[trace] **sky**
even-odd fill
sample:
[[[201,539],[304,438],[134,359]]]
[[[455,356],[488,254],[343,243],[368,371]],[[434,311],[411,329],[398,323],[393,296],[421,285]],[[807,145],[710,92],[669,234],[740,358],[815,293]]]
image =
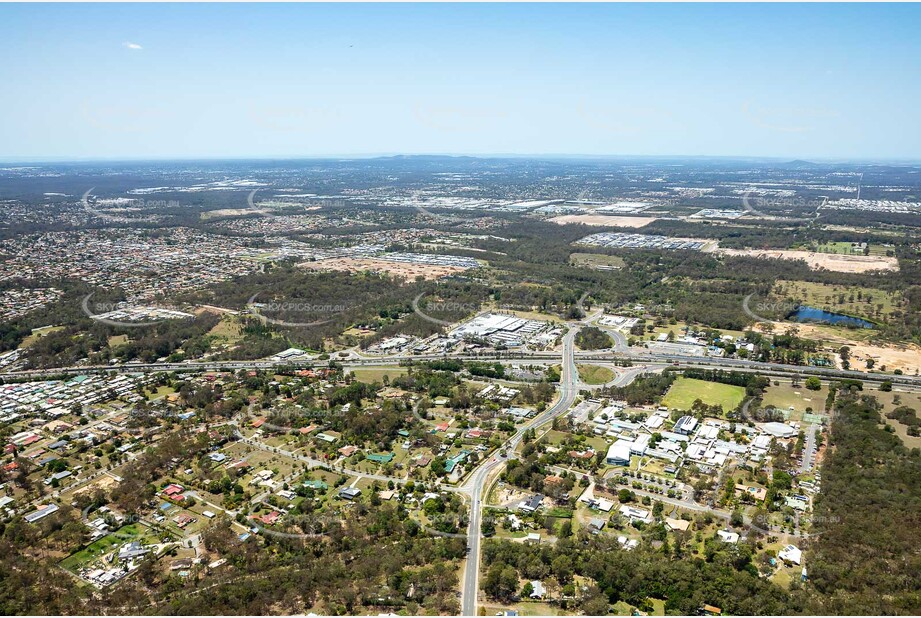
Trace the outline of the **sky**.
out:
[[[70,159],[239,158],[437,154],[765,156],[792,159],[921,160],[921,5],[805,5],[445,4],[1,5],[0,10],[0,160]]]

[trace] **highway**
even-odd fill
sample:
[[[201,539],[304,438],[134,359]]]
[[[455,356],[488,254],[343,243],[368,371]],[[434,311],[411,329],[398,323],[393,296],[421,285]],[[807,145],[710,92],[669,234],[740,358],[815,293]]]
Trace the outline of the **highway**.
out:
[[[921,389],[921,376],[903,376],[815,367],[786,365],[737,359],[656,354],[649,350],[628,347],[622,334],[603,329],[614,337],[615,348],[598,351],[576,351],[574,340],[580,326],[589,323],[592,318],[588,317],[579,322],[568,322],[569,330],[563,338],[562,352],[523,352],[453,355],[384,356],[375,358],[359,357],[332,361],[344,367],[385,366],[414,361],[436,360],[448,357],[460,360],[477,360],[492,359],[540,364],[561,364],[559,397],[553,405],[524,424],[489,458],[473,471],[461,487],[440,487],[469,496],[470,518],[467,532],[468,552],[462,587],[462,614],[469,616],[476,615],[481,547],[481,532],[483,504],[490,482],[507,460],[501,452],[512,458],[526,431],[546,424],[569,410],[581,390],[589,390],[603,386],[628,384],[644,373],[662,370],[666,367],[735,370],[783,377],[814,375],[829,378],[850,378],[877,383],[887,380],[912,390]],[[39,370],[0,372],[0,380],[50,379],[62,376],[94,373],[231,371],[288,367],[327,366],[328,361],[311,360],[299,361],[258,360],[254,361],[209,361],[174,363],[140,363],[120,365],[76,366]],[[576,361],[604,365],[621,365],[616,379],[605,385],[588,386],[580,383]],[[330,464],[241,437],[243,442],[299,460],[311,467]],[[713,510],[687,500],[656,497],[668,504],[694,510]],[[816,436],[807,434],[807,442],[802,468],[810,470]],[[401,478],[348,471],[348,473],[374,480],[404,482]],[[629,361],[635,365],[624,368],[623,361]]]
[[[378,358],[361,358],[345,360],[308,360],[295,362],[276,360],[234,361],[206,361],[179,363],[142,363],[118,365],[75,366],[43,369],[0,372],[0,380],[50,379],[62,376],[98,373],[229,371],[256,369],[275,369],[285,367],[308,367],[323,366],[333,362],[345,367],[397,365],[409,361],[423,361],[449,358],[461,360],[493,360],[520,361],[536,364],[559,363],[560,353],[546,352],[512,352],[451,355],[437,354],[406,356],[382,356]],[[580,362],[607,363],[627,361],[640,364],[664,363],[683,368],[693,367],[743,371],[756,371],[772,375],[818,376],[828,378],[846,378],[877,382],[887,380],[895,384],[921,386],[921,376],[897,375],[819,367],[792,365],[726,358],[659,354],[640,348],[622,349],[619,343],[615,349],[573,352],[573,358]]]

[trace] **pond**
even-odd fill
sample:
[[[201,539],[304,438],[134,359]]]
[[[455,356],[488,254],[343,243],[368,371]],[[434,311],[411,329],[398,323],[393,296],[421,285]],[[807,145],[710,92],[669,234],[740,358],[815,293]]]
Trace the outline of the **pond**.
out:
[[[836,325],[847,326],[861,328],[874,328],[874,324],[866,320],[842,314],[835,313],[816,308],[802,305],[787,318],[800,322],[821,322]]]

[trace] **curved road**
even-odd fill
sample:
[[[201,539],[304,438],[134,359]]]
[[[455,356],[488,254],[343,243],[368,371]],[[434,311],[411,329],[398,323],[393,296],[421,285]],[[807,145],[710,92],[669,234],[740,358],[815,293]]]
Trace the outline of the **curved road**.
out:
[[[462,614],[469,616],[476,615],[481,534],[483,493],[487,486],[487,482],[491,474],[505,464],[505,459],[499,455],[495,455],[483,465],[476,469],[465,484],[463,488],[469,490],[471,497],[470,511],[471,515],[468,530],[468,556],[465,568],[462,598]],[[579,382],[574,359],[574,339],[578,329],[571,326],[570,331],[563,337],[563,357],[560,384],[560,396],[555,404],[523,425],[519,429],[501,448],[507,452],[509,457],[514,457],[514,452],[527,430],[538,427],[565,413],[575,400],[579,389]]]

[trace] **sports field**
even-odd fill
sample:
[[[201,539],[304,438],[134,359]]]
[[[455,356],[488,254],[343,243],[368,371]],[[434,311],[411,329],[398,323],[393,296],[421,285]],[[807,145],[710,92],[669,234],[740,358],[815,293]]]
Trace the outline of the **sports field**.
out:
[[[407,373],[406,367],[362,367],[351,370],[357,380],[368,383],[378,381],[382,381],[385,376],[392,379]]]
[[[692,407],[695,400],[699,399],[708,405],[722,405],[724,411],[728,411],[737,407],[744,400],[745,392],[743,387],[681,377],[676,380],[663,398],[662,404],[674,409],[688,410]]]
[[[794,409],[790,416],[791,420],[801,420],[806,408],[812,408],[813,412],[823,413],[828,391],[827,383],[823,381],[821,389],[817,391],[806,389],[804,385],[805,380],[800,380],[800,385],[794,388],[788,380],[782,380],[776,387],[773,383],[766,390],[762,399],[762,407],[773,407],[789,413],[791,405]]]

